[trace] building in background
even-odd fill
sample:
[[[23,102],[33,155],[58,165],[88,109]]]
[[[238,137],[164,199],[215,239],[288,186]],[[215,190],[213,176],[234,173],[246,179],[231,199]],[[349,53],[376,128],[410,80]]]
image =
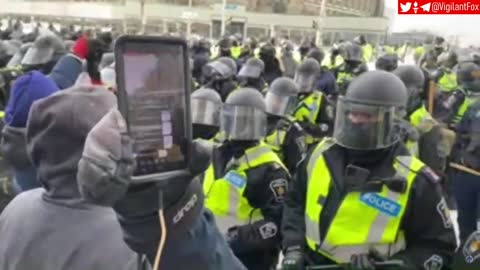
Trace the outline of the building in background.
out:
[[[13,16],[24,15],[50,20],[79,20],[84,24],[95,26],[106,24],[119,24],[127,31],[136,31],[144,22],[146,33],[163,33],[174,32],[188,35],[191,33],[216,38],[220,37],[220,30],[223,6],[221,0],[64,0],[0,0],[0,14]],[[306,37],[314,38],[319,19],[321,0],[228,0],[225,7],[226,29],[227,34],[263,38],[287,36],[296,42]],[[388,20],[384,15],[384,0],[326,0],[326,17],[322,21],[322,37],[324,45],[329,45],[341,39],[350,39],[360,34],[364,34],[373,44],[382,41],[388,28]]]

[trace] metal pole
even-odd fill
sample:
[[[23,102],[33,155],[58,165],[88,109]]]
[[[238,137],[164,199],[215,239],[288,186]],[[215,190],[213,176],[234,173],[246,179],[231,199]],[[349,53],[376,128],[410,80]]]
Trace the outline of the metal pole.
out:
[[[227,2],[226,0],[222,0],[222,4],[221,21],[221,36],[223,37],[225,34],[226,23],[225,19],[226,15],[226,6]]]
[[[187,38],[190,38],[191,32],[191,19],[189,15],[189,18],[187,20]],[[193,9],[192,8],[192,0],[189,0],[188,3],[189,10]]]
[[[322,33],[325,19],[327,14],[326,13],[326,4],[327,0],[321,0],[319,14],[317,26],[316,38],[316,42],[317,46],[322,46]]]

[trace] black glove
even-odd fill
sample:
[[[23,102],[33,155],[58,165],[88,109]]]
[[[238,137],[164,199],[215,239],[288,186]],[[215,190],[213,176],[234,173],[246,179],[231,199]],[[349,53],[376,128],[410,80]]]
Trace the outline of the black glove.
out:
[[[372,260],[368,254],[360,254],[356,255],[352,255],[350,262],[350,263],[347,268],[349,270],[374,270],[376,269],[374,265],[374,260]]]
[[[303,252],[300,247],[296,246],[288,248],[287,247],[282,263],[282,270],[302,270],[305,268],[304,265],[304,256]]]
[[[104,116],[90,132],[87,137],[82,157],[78,165],[77,177],[81,194],[88,201],[95,204],[107,206],[111,206],[125,197],[126,193],[137,193],[139,197],[150,195],[154,197],[148,202],[155,204],[150,207],[143,207],[147,209],[152,208],[157,209],[158,198],[158,186],[163,183],[149,183],[144,184],[130,185],[132,175],[135,165],[134,155],[132,151],[132,143],[129,137],[126,133],[126,123],[119,111],[115,109],[113,109]],[[164,196],[165,206],[182,196],[186,188],[195,176],[205,171],[209,164],[209,152],[200,145],[194,142],[190,146],[191,163],[189,167],[189,175],[181,178],[175,178],[167,184],[163,184],[162,187],[169,187]]]
[[[374,266],[376,262],[382,262],[386,260],[386,258],[374,250],[372,250],[367,254],[358,254],[352,255],[350,262],[350,263],[347,268],[349,270],[373,270],[378,269]]]

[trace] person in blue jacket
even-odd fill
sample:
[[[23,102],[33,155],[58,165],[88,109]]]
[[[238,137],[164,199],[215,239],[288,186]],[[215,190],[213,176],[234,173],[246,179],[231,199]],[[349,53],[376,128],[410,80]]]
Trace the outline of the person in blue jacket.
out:
[[[11,95],[6,106],[4,119],[5,125],[2,132],[2,137],[0,145],[0,149],[4,157],[13,168],[15,185],[19,192],[29,190],[41,186],[36,177],[36,171],[29,159],[27,153],[25,136],[26,130],[26,125],[30,109],[32,105],[35,101],[48,96],[60,90],[54,82],[38,71],[31,71],[19,77],[12,86]]]

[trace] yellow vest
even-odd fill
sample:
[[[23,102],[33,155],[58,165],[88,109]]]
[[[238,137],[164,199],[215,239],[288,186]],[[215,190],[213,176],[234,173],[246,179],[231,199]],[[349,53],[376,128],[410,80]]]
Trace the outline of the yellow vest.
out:
[[[425,106],[422,106],[410,115],[409,120],[410,124],[418,130],[422,134],[429,132],[437,123],[430,114],[427,110]],[[419,157],[419,148],[418,141],[409,140],[406,142],[406,146],[412,156]]]
[[[456,74],[450,71],[451,72],[446,72],[439,80],[438,84],[441,90],[446,91],[452,91],[458,89],[457,80]]]
[[[294,119],[300,122],[308,122],[312,124],[316,124],[316,121],[320,111],[322,103],[323,95],[320,91],[315,91],[300,102],[293,114]],[[306,144],[309,145],[319,141],[321,138],[315,138],[307,134],[306,139]]]
[[[239,57],[242,51],[242,47],[241,46],[237,46],[235,47],[231,47],[230,49],[232,57],[236,59]]]
[[[261,144],[246,150],[245,155],[229,164],[232,169],[225,174],[221,179],[215,179],[213,162],[207,169],[204,176],[203,188],[205,196],[205,206],[214,213],[219,224],[228,224],[229,226],[246,224],[263,218],[262,214],[259,209],[252,207],[248,201],[243,195],[248,183],[246,172],[250,169],[270,163],[274,163],[281,167],[285,168],[278,156],[266,145],[262,143]]]
[[[373,47],[369,44],[367,43],[366,45],[362,46],[363,58],[365,63],[369,63],[372,58],[373,54]]]
[[[282,160],[283,158],[282,147],[284,143],[287,132],[286,130],[278,129],[271,134],[265,137],[264,141]]]
[[[329,194],[329,189],[332,183],[332,176],[323,155],[326,150],[335,144],[332,139],[327,138],[317,145],[307,164],[307,172],[308,178],[305,211],[306,242],[309,248],[338,263],[349,263],[352,254],[368,253],[371,248],[375,248],[380,254],[390,256],[404,249],[406,245],[403,231],[400,227],[407,205],[411,189],[418,171],[424,167],[423,163],[414,157],[408,156],[397,156],[394,165],[397,175],[407,179],[407,188],[405,194],[397,193],[384,186],[381,192],[377,193],[373,192],[369,193],[351,192],[346,195],[338,209],[332,221],[322,243],[320,233],[320,218],[323,208],[321,197],[325,202]]]

